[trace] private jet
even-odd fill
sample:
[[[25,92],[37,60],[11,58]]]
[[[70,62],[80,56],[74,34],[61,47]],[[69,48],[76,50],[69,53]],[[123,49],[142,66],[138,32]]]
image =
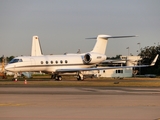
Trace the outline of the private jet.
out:
[[[109,67],[97,68],[97,65],[103,61],[106,60],[106,55],[105,55],[108,39],[119,38],[125,38],[132,37],[136,37],[135,35],[129,36],[119,36],[101,35],[96,36],[98,37],[88,38],[86,39],[97,39],[97,41],[92,51],[84,53],[80,53],[59,55],[43,55],[42,52],[41,48],[39,43],[38,36],[33,36],[34,41],[32,43],[32,47],[31,56],[22,56],[16,57],[10,61],[8,65],[4,68],[8,71],[15,72],[13,73],[24,72],[38,72],[40,71],[44,73],[51,74],[51,77],[55,79],[56,80],[62,80],[62,75],[65,73],[75,73],[77,77],[77,80],[83,80],[84,78],[83,71],[89,71],[106,69],[125,68],[134,67],[132,66],[125,66]],[[155,63],[158,57],[158,54],[150,65],[149,65],[133,66],[135,67],[144,67],[153,66]]]

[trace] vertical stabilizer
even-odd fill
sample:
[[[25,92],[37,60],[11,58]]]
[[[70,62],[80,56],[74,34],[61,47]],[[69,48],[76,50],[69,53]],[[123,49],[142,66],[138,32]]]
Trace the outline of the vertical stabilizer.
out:
[[[96,44],[95,45],[92,51],[90,52],[100,53],[101,54],[105,54],[106,50],[106,48],[108,40],[108,35],[98,35]]]
[[[38,36],[33,36],[32,43],[31,56],[41,56],[42,54],[41,46],[39,40]]]

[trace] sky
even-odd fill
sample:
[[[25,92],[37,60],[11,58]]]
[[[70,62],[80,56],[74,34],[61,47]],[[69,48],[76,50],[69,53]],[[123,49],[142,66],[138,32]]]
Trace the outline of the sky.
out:
[[[39,36],[40,41],[43,52],[44,55],[53,54],[76,53],[79,49],[83,52],[88,52],[92,50],[96,41],[97,40],[85,39],[85,38],[98,36],[99,34],[116,35],[138,35],[138,37],[131,38],[111,39],[108,42],[106,53],[107,57],[112,57],[118,55],[128,55],[128,46],[129,48],[129,53],[136,55],[138,54],[139,48],[143,48],[147,46],[151,46],[160,44],[160,6],[160,0],[0,0],[0,56],[17,56],[24,55],[26,56],[31,54],[31,50],[32,38],[35,35]]]

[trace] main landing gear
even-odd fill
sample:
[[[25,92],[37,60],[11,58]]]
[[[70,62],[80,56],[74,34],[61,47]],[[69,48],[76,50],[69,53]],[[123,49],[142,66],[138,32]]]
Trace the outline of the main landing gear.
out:
[[[52,74],[51,77],[51,79],[56,79],[54,80],[61,81],[62,80],[62,76],[58,74]],[[77,76],[77,80],[79,81],[83,81],[84,79],[84,77],[82,73],[78,73]]]
[[[79,81],[83,81],[84,79],[83,75],[82,74],[78,74],[77,79]]]
[[[51,75],[51,79],[56,79],[54,80],[61,81],[62,80],[62,76],[61,76],[57,74],[53,74],[55,75]]]

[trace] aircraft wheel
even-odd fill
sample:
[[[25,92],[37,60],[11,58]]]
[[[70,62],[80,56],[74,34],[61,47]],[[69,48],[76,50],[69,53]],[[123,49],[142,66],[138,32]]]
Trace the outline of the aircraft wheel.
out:
[[[80,81],[81,79],[81,77],[79,76],[77,76],[77,80]]]
[[[55,80],[61,81],[62,79],[62,77],[61,76],[57,76],[56,75]]]
[[[77,75],[77,80],[79,81],[83,81],[83,78],[79,75],[78,77]]]
[[[58,80],[61,81],[62,79],[62,77],[60,76],[58,76]]]
[[[58,76],[55,76],[55,80],[58,80]]]

